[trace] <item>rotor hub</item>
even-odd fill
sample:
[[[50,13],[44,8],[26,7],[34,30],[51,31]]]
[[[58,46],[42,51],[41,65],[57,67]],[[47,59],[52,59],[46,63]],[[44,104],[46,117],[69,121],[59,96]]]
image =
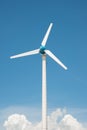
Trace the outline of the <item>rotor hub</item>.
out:
[[[40,52],[41,54],[45,54],[45,48],[46,50],[45,46],[41,46],[40,48]]]

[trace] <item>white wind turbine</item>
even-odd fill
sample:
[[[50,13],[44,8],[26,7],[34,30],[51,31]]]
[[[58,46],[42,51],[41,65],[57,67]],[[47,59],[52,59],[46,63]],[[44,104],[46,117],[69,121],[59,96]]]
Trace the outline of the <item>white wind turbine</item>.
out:
[[[46,50],[46,48],[45,48],[48,37],[52,27],[53,23],[50,23],[49,27],[42,41],[40,48],[32,51],[30,51],[16,55],[10,57],[11,59],[16,58],[27,56],[36,54],[40,53],[42,56],[42,130],[47,130],[47,101],[46,86],[46,55],[48,55],[56,62],[62,67],[66,70],[67,70],[67,67],[53,54],[50,50]]]

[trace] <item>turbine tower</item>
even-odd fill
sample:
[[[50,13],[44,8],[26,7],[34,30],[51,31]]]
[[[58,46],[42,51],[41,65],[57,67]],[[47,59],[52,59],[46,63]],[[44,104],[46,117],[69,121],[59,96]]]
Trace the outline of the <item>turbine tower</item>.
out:
[[[48,55],[49,56],[63,68],[66,70],[67,70],[67,67],[53,54],[50,50],[46,50],[46,46],[45,48],[47,40],[51,30],[53,23],[50,23],[50,24],[46,33],[42,41],[40,48],[32,51],[30,51],[23,53],[15,55],[10,57],[11,59],[16,58],[27,56],[36,54],[40,53],[42,56],[42,130],[47,130],[47,100],[46,85],[46,56]]]

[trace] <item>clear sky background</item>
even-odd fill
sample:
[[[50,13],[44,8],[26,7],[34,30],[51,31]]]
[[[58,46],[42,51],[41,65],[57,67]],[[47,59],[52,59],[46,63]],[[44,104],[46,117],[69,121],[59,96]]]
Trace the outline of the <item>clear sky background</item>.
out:
[[[44,35],[47,30],[50,23],[53,22],[53,26],[48,40],[46,48],[51,50],[69,69],[66,71],[56,64],[52,59],[47,56],[47,80],[48,102],[48,109],[64,108],[68,108],[70,112],[74,110],[81,110],[83,113],[80,118],[78,115],[79,120],[83,120],[87,121],[86,113],[87,115],[87,1],[85,0],[44,0],[45,1],[39,0],[36,1],[32,0],[17,0],[13,1],[11,0],[5,1],[0,0],[0,109],[2,110],[12,106],[27,106],[31,108],[41,109],[41,55],[35,55],[27,57],[16,59],[10,59],[10,56],[24,52],[39,48]]]

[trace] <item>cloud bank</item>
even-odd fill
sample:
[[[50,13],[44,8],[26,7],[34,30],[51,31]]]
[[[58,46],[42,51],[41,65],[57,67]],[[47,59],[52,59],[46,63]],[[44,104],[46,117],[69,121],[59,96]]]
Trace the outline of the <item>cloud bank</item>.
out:
[[[87,128],[83,128],[85,127],[75,118],[70,114],[67,114],[65,109],[57,109],[48,116],[48,130],[87,130]],[[41,130],[42,128],[42,122],[34,123],[33,123],[27,119],[25,115],[19,114],[12,114],[12,116],[11,114],[5,122],[4,121],[4,126],[6,130]]]

